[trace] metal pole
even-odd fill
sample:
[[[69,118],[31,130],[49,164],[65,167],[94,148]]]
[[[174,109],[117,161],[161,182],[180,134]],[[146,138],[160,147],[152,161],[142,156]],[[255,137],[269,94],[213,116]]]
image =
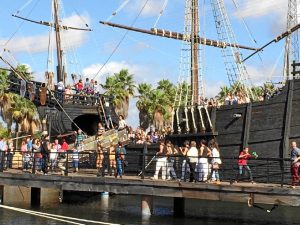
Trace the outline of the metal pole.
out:
[[[65,172],[65,176],[68,176],[68,163],[69,155],[68,151],[70,150],[67,150],[66,153],[66,164],[65,168],[66,168]]]
[[[48,129],[49,140],[51,143],[51,130],[52,126],[51,128],[52,120],[52,115],[51,110],[48,115],[49,117],[49,131]]]
[[[147,144],[148,143],[144,142],[144,145],[142,157],[142,169],[141,178],[144,179],[145,175],[145,156],[147,152]]]
[[[3,172],[4,166],[4,162],[5,152],[0,150],[0,172]]]

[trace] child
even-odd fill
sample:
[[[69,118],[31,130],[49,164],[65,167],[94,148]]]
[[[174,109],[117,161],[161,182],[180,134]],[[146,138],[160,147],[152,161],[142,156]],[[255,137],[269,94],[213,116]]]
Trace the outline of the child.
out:
[[[23,156],[23,171],[28,171],[28,170],[30,167],[31,160],[31,156],[30,151],[26,151]]]
[[[238,163],[239,169],[239,173],[238,171],[237,177],[235,182],[238,182],[240,177],[241,176],[243,172],[243,168],[246,169],[249,175],[250,179],[250,181],[254,184],[252,173],[250,168],[247,163],[248,159],[252,157],[253,156],[249,153],[249,149],[248,147],[244,147],[243,151],[240,152],[239,157]]]
[[[84,150],[84,145],[83,140],[81,140],[77,147],[77,149],[76,147],[73,151],[73,157],[72,155],[73,160],[73,164],[75,174],[77,171],[78,173],[79,163],[79,152],[80,152]]]

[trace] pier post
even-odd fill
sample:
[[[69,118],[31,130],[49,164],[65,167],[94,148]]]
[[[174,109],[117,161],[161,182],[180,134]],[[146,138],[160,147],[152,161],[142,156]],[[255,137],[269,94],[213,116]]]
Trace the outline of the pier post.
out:
[[[141,206],[142,216],[148,216],[152,215],[153,211],[153,198],[152,196],[148,196],[145,195],[141,196]]]
[[[41,200],[41,189],[39,188],[31,187],[31,206],[40,206]]]
[[[174,216],[179,217],[184,217],[185,213],[185,199],[183,198],[178,197],[174,197],[174,204],[173,206]]]
[[[4,196],[4,186],[2,185],[0,185],[0,204],[3,204]]]

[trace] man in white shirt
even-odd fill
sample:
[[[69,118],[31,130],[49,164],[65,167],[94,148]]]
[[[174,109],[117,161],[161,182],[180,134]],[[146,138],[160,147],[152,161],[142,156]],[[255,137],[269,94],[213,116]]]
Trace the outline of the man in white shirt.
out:
[[[198,149],[196,147],[196,142],[194,141],[192,141],[190,145],[191,147],[188,151],[187,153],[188,161],[189,166],[191,171],[190,176],[190,182],[196,181],[197,179],[196,173],[196,169],[198,161],[198,154],[199,156]]]

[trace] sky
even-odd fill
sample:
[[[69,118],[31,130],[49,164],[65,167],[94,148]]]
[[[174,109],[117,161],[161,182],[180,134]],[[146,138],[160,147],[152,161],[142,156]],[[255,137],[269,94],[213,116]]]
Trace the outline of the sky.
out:
[[[166,0],[149,0],[143,11],[141,10],[147,0],[64,0],[61,5],[62,24],[74,27],[85,28],[87,23],[92,32],[67,30],[63,37],[63,46],[66,50],[67,74],[75,73],[83,76],[97,79],[101,84],[106,77],[123,69],[128,69],[137,83],[144,82],[155,84],[162,79],[168,79],[174,83],[178,80],[180,57],[180,51],[183,44],[179,41],[130,32],[123,38],[126,31],[102,25],[98,21],[109,21],[130,26],[135,21],[134,26],[146,29],[151,29],[157,20]],[[48,55],[48,49],[55,50],[53,44],[49,44],[49,27],[21,20],[12,16],[12,14],[38,21],[51,21],[51,0],[1,0],[0,13],[0,54],[13,65],[22,64],[29,65],[37,80],[44,81],[44,73],[47,69],[54,71],[55,65],[55,52],[51,50]],[[225,0],[225,5],[237,42],[246,46],[260,47],[286,30],[287,0]],[[264,51],[248,60],[245,65],[252,82],[257,85],[268,80],[282,80],[283,49],[284,41],[268,46]],[[204,47],[205,59],[203,59],[205,94],[210,97],[217,95],[220,86],[229,84],[220,50],[212,47]],[[183,33],[185,0],[170,0],[157,23],[156,27]],[[209,0],[199,0],[200,6],[201,36],[212,39],[218,39],[213,19],[212,9]],[[134,127],[138,126],[138,112],[135,106],[136,100],[133,99],[130,104],[127,122]],[[252,53],[244,49],[241,53],[245,57]],[[119,11],[116,10],[125,2],[129,3]],[[0,67],[7,67],[1,61]],[[116,16],[111,15],[117,11]]]

